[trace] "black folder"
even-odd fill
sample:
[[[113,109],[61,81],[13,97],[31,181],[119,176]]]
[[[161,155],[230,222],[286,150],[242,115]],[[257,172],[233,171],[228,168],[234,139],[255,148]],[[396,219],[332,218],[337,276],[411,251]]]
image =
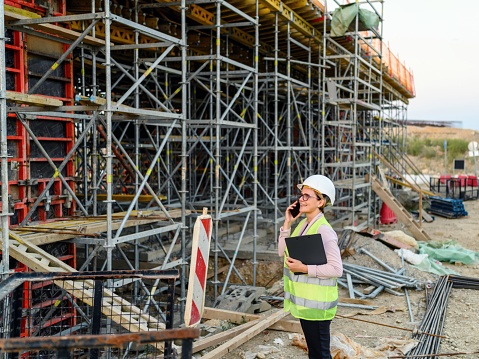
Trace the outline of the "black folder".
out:
[[[299,260],[304,264],[309,265],[317,265],[326,264],[327,260],[325,252],[321,234],[314,234],[310,235],[306,235],[294,237],[289,237],[285,238],[287,249],[288,249],[289,257]]]

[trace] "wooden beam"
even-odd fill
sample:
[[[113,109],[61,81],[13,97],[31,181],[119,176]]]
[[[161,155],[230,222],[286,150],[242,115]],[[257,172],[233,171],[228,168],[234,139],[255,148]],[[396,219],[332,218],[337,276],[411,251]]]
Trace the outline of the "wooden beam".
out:
[[[280,320],[284,317],[289,314],[281,309],[275,313],[261,320],[257,323],[243,332],[243,333],[235,337],[231,340],[224,343],[213,350],[202,356],[202,359],[212,359],[219,358],[235,349],[245,342],[252,338],[264,330]]]
[[[73,41],[80,37],[81,33],[52,24],[32,24],[28,26],[42,31],[48,34],[54,35],[68,39]],[[5,20],[24,20],[41,17],[36,14],[32,12],[16,8],[11,6],[5,5]],[[88,35],[83,39],[83,43],[95,46],[105,46],[105,41]]]
[[[64,219],[60,218],[58,222],[39,223],[35,227],[44,228],[54,227],[56,223],[63,229],[81,232],[85,234],[92,234],[104,232],[107,230],[106,216],[100,216],[92,218]],[[26,233],[24,232],[20,233],[23,239],[29,243],[37,245],[42,245],[61,241],[74,238],[79,236],[72,234],[46,233],[32,232]],[[135,212],[131,214],[130,218],[126,223],[125,228],[130,227],[149,224],[159,221],[164,221],[169,219],[162,211],[143,211],[142,218]],[[118,229],[125,213],[123,212],[113,214],[112,229]],[[171,218],[179,218],[181,215],[181,209],[168,211]],[[15,229],[10,230],[15,233]]]
[[[398,179],[391,176],[385,175],[386,178],[392,182],[402,186],[405,187],[412,189],[416,191],[416,187],[410,183],[409,182],[405,182],[398,180]],[[427,190],[421,189],[422,192],[427,195],[432,196],[441,196],[441,194],[432,192]]]
[[[60,100],[40,95],[30,94],[26,94],[18,92],[12,91],[6,91],[6,95],[7,101],[15,102],[16,103],[32,105],[37,106],[51,106],[56,107],[63,106],[63,102]]]
[[[212,319],[225,320],[235,324],[241,324],[262,318],[262,316],[254,314],[243,313],[214,308],[204,307],[203,318],[206,319]],[[294,319],[292,320],[281,320],[273,324],[269,329],[282,331],[295,333],[299,333],[302,331],[299,320]]]
[[[257,319],[252,321],[251,321],[230,329],[213,335],[199,340],[193,343],[193,353],[195,353],[205,349],[209,347],[214,346],[226,341],[235,337],[246,330],[257,324],[261,319]]]

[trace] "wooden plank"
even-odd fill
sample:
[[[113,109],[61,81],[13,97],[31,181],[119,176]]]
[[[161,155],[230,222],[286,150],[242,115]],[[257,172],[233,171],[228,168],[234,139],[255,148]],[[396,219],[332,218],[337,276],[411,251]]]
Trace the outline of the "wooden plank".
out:
[[[27,94],[11,91],[6,91],[6,95],[7,101],[23,104],[33,105],[38,106],[55,106],[53,107],[63,106],[63,102],[60,100],[39,95],[31,94]]]
[[[246,330],[255,325],[261,320],[257,319],[252,321],[251,321],[230,329],[202,339],[197,341],[193,343],[193,353],[200,351],[212,346],[219,344],[235,337]]]
[[[5,13],[5,20],[10,20],[10,19],[7,14],[14,14],[17,16],[21,16],[25,18],[41,18],[41,15],[21,8],[15,7],[8,5],[4,5]]]
[[[204,308],[203,317],[205,319],[212,319],[225,320],[235,324],[240,324],[248,322],[262,318],[262,316],[255,314],[251,314],[231,311],[227,310],[206,307]],[[302,331],[299,320],[294,319],[292,320],[281,320],[271,326],[269,329],[283,331],[288,332],[297,333]]]
[[[102,106],[106,106],[107,102],[105,98],[103,98],[96,96],[86,97],[88,96],[78,96],[77,99],[80,103],[84,104]],[[121,112],[122,110],[125,111],[129,111],[135,108],[121,104],[119,106],[115,101],[111,101],[111,106],[113,107],[117,106],[118,107],[117,111]]]
[[[58,222],[61,228],[79,231],[85,234],[92,234],[104,232],[107,230],[106,216],[98,216],[96,217],[88,217],[76,219],[62,219]],[[57,242],[77,237],[78,235],[73,234],[45,233],[37,233],[33,232],[27,233],[21,232],[22,237],[25,241],[36,245],[40,245]],[[141,211],[141,216],[139,211],[132,211],[130,218],[126,223],[125,228],[141,225],[151,224],[161,220],[166,220],[168,219],[162,211],[153,211]],[[124,212],[113,214],[112,226],[113,230],[118,229],[124,216]],[[179,218],[181,215],[181,209],[175,209],[168,212],[172,218]],[[35,226],[41,228],[47,228],[53,225],[53,221],[48,223],[38,224]],[[191,213],[188,210],[187,214]],[[14,229],[11,230],[15,233]]]
[[[369,300],[354,298],[345,298],[341,297],[338,299],[340,304],[341,303],[356,304],[373,306],[376,304],[373,301]]]
[[[414,184],[410,183],[394,166],[387,161],[384,157],[373,150],[373,153],[389,168],[404,181],[404,183],[400,181],[391,178],[390,176],[385,176],[397,184],[403,185],[412,189],[419,194],[419,220],[422,221],[422,218],[424,218],[428,221],[432,221],[432,219],[426,212],[426,215],[423,215],[422,203],[423,197],[424,192],[429,195],[433,195],[433,193],[427,190],[423,190],[419,187]],[[422,225],[420,221],[419,223],[419,227]],[[387,188],[387,186],[384,187]]]
[[[424,209],[422,212],[421,210],[422,218],[428,223],[430,223],[434,221],[434,220]]]
[[[33,244],[38,245],[42,245],[61,241],[78,237],[78,235],[72,234],[46,233],[30,233],[28,234],[23,234],[26,241]],[[92,234],[104,232],[107,230],[107,224],[105,220],[104,222],[100,222],[91,224],[85,224],[82,226],[84,229],[84,234]],[[143,219],[141,220],[131,220],[127,221],[125,228],[140,225],[153,223],[158,221],[158,219],[151,220]],[[121,221],[119,220],[114,220],[112,224],[112,229],[115,230],[120,227]],[[14,234],[16,232],[13,230]],[[67,226],[67,223],[64,225]]]
[[[120,194],[113,194],[112,196],[112,200],[119,202],[130,202],[134,199],[136,195]],[[138,203],[147,203],[153,201],[153,196],[151,195],[139,195],[137,199]],[[104,201],[108,198],[106,194],[97,194],[97,200],[100,201]],[[162,195],[158,195],[157,198],[161,200],[166,200],[167,198],[166,196]]]
[[[389,176],[386,175],[385,177],[392,182],[393,182],[404,187],[406,187],[412,189],[417,192],[417,187],[408,182],[404,182],[399,180],[396,178]],[[442,196],[441,194],[432,192],[427,190],[421,189],[420,190],[425,194],[431,196]]]
[[[46,33],[62,37],[73,41],[80,37],[81,33],[68,29],[56,25],[48,24],[32,24],[28,26],[40,30]],[[16,8],[11,6],[5,5],[5,17],[4,15],[6,21],[19,20],[25,20],[33,18],[39,18],[38,14],[33,13],[28,11]],[[95,46],[105,46],[105,41],[88,35],[83,39],[83,43]]]
[[[252,338],[264,330],[280,320],[289,314],[281,309],[275,313],[260,321],[251,327],[246,330],[241,334],[219,346],[202,357],[202,359],[212,359],[219,358],[235,349],[245,342]]]
[[[399,241],[393,238],[391,238],[384,234],[381,234],[376,240],[383,242],[384,244],[393,249],[398,249],[402,248],[407,249],[411,249],[411,246],[405,243]]]
[[[376,288],[377,287],[372,285],[370,286],[366,287],[368,288],[363,289],[363,294],[368,295],[372,293]]]

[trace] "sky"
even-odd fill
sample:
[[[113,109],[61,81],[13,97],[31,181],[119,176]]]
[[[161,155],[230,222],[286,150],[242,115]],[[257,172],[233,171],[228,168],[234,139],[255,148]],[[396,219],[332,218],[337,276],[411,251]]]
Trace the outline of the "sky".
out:
[[[383,37],[391,50],[414,74],[416,97],[410,100],[408,108],[408,119],[434,121],[462,121],[462,125],[458,123],[455,127],[479,130],[479,29],[477,17],[479,13],[479,0],[463,0],[459,1],[443,0],[389,0],[384,2]]]
[[[479,0],[384,0],[383,5],[383,38],[390,49],[414,75],[416,97],[409,101],[407,118],[411,120],[438,121],[460,121],[454,127],[479,130],[479,28],[476,24],[479,13]],[[329,12],[335,9],[337,3],[343,4],[354,2],[354,0],[326,0]],[[361,7],[369,10],[370,6],[362,4]],[[375,8],[380,9],[376,1]]]

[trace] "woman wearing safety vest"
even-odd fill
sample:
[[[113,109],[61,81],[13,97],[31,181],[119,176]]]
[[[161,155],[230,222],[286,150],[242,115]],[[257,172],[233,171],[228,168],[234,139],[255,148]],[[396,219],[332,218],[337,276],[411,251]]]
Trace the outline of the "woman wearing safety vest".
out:
[[[335,200],[335,187],[330,179],[321,175],[313,175],[297,186],[301,192],[299,199],[289,206],[286,211],[284,224],[280,230],[278,249],[279,256],[284,256],[284,268],[283,272],[284,284],[284,309],[300,320],[308,348],[308,355],[310,359],[331,359],[330,348],[330,324],[336,313],[338,298],[337,278],[342,275],[343,269],[337,235],[324,216],[324,207],[329,204],[333,204]],[[321,234],[326,255],[327,263],[322,265],[305,265],[301,261],[289,257],[285,242],[285,238],[292,236],[298,236],[317,233]],[[291,224],[304,213],[305,217],[291,234]],[[292,212],[299,200],[300,212],[294,218]]]

